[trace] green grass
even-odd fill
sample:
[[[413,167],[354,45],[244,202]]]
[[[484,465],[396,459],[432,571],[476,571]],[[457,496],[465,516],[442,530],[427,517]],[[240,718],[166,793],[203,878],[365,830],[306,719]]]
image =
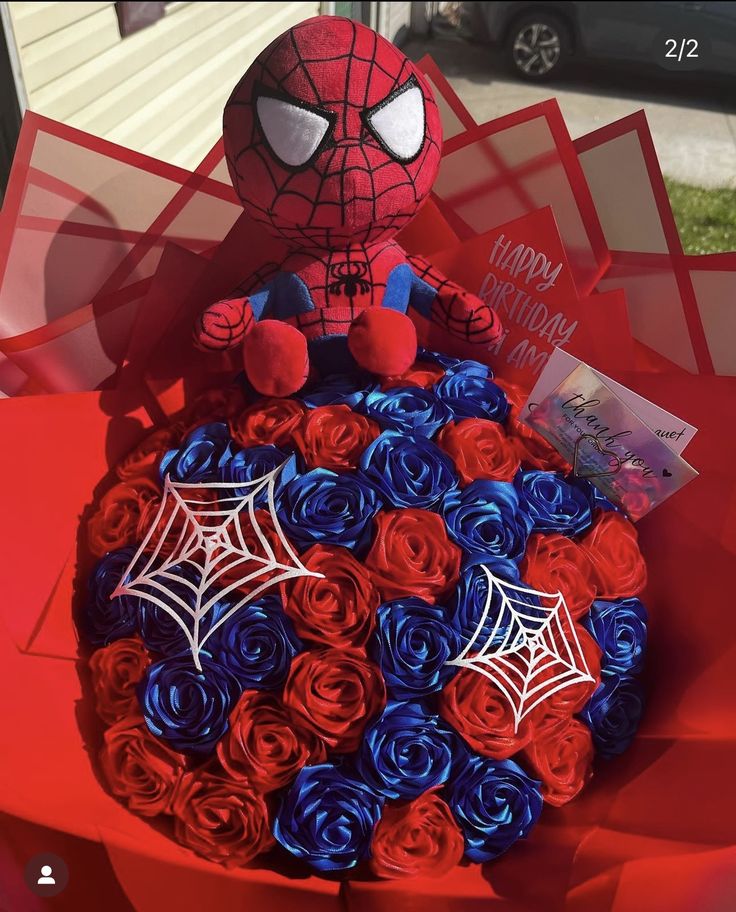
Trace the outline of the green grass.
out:
[[[706,189],[688,185],[665,177],[665,181],[685,253],[692,254],[704,254],[736,250],[736,189]]]

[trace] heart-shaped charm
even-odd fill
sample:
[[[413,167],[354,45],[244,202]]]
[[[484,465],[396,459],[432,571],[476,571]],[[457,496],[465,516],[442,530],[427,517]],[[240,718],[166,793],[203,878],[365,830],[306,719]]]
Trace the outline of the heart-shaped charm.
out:
[[[585,434],[580,436],[576,442],[574,452],[573,473],[580,478],[592,478],[606,476],[616,474],[621,468],[622,464],[620,458],[613,452],[602,447],[600,441],[592,435]],[[604,457],[610,457],[609,460],[610,469],[601,471],[581,472],[579,466],[579,452],[581,445],[584,441],[590,443],[591,446]]]

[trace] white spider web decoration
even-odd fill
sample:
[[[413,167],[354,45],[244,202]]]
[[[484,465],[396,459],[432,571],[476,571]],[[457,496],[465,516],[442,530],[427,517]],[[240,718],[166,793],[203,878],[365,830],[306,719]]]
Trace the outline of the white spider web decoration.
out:
[[[575,628],[563,595],[559,592],[552,594],[513,584],[496,577],[486,565],[480,565],[488,580],[488,592],[484,608],[476,629],[461,653],[447,664],[471,669],[484,675],[495,684],[507,699],[513,710],[516,732],[523,718],[543,701],[562,689],[582,682],[594,682],[581,647]],[[474,654],[476,643],[481,637],[490,612],[494,593],[498,594],[500,607],[491,631]],[[538,605],[530,605],[522,596],[530,596],[538,601]]]
[[[125,595],[137,596],[159,607],[175,620],[185,635],[197,670],[202,671],[200,654],[209,638],[241,608],[254,601],[268,589],[281,582],[303,576],[322,578],[323,574],[312,572],[305,567],[284,535],[276,513],[274,495],[276,480],[288,461],[273,471],[252,481],[233,483],[178,483],[166,476],[161,504],[153,523],[110,597]],[[265,489],[268,514],[289,562],[281,562],[259,524],[255,504],[256,499]],[[236,597],[225,613],[211,624],[208,615],[214,606],[234,593]],[[243,528],[244,518],[247,522],[246,529],[254,533],[264,553],[256,555],[247,544]],[[269,577],[246,594],[237,591],[241,585],[252,583],[264,576]],[[216,587],[226,574],[227,579],[224,588]],[[168,509],[170,514],[159,531],[159,527]]]

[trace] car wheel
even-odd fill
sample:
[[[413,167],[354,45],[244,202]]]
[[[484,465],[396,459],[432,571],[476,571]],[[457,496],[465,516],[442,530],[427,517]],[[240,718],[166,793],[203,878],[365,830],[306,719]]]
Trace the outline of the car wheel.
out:
[[[513,23],[508,32],[505,44],[507,59],[514,73],[527,80],[546,80],[558,73],[570,53],[569,33],[564,23],[550,14],[540,12],[527,15]]]

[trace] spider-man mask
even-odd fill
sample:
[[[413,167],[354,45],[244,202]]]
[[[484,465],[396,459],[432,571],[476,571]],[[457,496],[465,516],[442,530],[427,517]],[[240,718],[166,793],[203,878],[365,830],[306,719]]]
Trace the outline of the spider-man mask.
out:
[[[334,249],[357,243],[366,244],[389,238],[411,219],[432,187],[440,161],[441,133],[439,113],[427,82],[413,64],[393,45],[371,29],[347,19],[328,16],[308,20],[287,31],[260,54],[234,90],[224,110],[224,142],[231,178],[242,203],[251,215],[293,246]]]

